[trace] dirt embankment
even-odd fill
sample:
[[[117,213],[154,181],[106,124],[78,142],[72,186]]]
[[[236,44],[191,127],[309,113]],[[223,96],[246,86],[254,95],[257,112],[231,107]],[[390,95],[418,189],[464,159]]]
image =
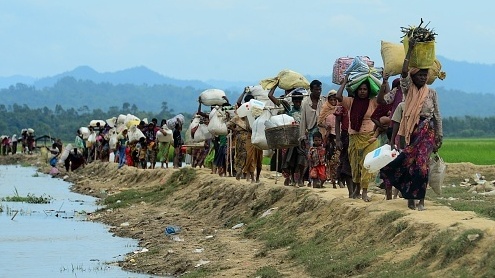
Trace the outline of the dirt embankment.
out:
[[[333,277],[377,275],[383,277],[419,273],[434,277],[456,277],[464,273],[478,277],[493,274],[495,267],[492,257],[495,252],[495,222],[477,216],[471,212],[457,212],[427,201],[427,211],[408,211],[404,200],[385,201],[383,195],[374,193],[371,203],[348,199],[346,189],[317,189],[285,187],[280,180],[277,184],[266,171],[259,185],[211,174],[206,169],[168,169],[140,170],[128,167],[118,170],[116,164],[95,162],[68,175],[68,180],[74,183],[74,191],[103,198],[117,196],[128,199],[129,204],[119,208],[102,210],[92,215],[91,219],[109,224],[116,235],[138,239],[141,247],[149,251],[128,255],[121,264],[125,269],[157,275],[178,275],[186,273],[195,273],[204,277],[278,277],[267,273],[276,273],[284,277]],[[495,167],[490,166],[480,167],[468,164],[450,165],[448,180],[462,179],[463,171],[476,172],[494,171]],[[171,224],[182,228],[175,238],[164,235],[164,229]],[[137,201],[124,192],[150,192]],[[240,222],[246,225],[237,229],[231,228]],[[1,164],[9,163],[13,160],[0,159]],[[113,204],[118,204],[123,201],[112,200]]]

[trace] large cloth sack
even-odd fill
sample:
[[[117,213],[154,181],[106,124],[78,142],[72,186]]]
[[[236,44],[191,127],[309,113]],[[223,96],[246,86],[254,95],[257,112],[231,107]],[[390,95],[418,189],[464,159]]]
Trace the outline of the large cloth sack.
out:
[[[129,143],[133,143],[139,141],[140,138],[145,136],[142,131],[135,126],[131,126],[128,130],[128,135]]]
[[[211,134],[215,136],[222,135],[227,135],[228,131],[226,123],[226,117],[225,112],[219,109],[212,109],[212,113],[210,113],[210,121],[208,125],[208,130]]]
[[[438,78],[443,81],[446,77],[446,73],[442,71],[441,70],[442,66],[439,60],[436,59],[434,62],[433,66],[428,69],[428,77],[427,84],[430,85]]]
[[[193,142],[193,139],[201,121],[201,116],[197,115],[196,115],[191,122],[185,134],[185,144]],[[168,130],[168,127],[167,128]]]
[[[341,57],[336,59],[333,66],[332,81],[332,83],[339,85],[340,85],[345,76],[345,72],[353,62],[355,58],[349,57]],[[373,61],[367,56],[357,56],[359,57],[368,64],[369,67],[374,67],[374,61]]]
[[[93,127],[97,127],[97,126],[99,122],[99,125],[102,129],[106,124],[107,123],[103,120],[91,120],[89,125]]]
[[[207,89],[200,94],[200,102],[205,105],[210,106],[218,105],[220,106],[225,103],[228,101],[223,98],[223,97],[227,96],[226,95],[224,91],[219,89]]]
[[[63,150],[60,155],[58,162],[58,164],[64,164],[65,161],[69,155],[70,152],[73,148],[72,144],[67,144],[67,145]]]
[[[182,124],[184,124],[185,119],[183,115],[182,114],[178,114],[172,118],[168,120],[167,119],[167,124],[168,128],[172,130],[174,129],[176,124],[179,122]]]
[[[88,138],[90,134],[89,128],[87,127],[80,127],[79,130],[80,131],[82,135],[82,139],[84,140],[88,139]]]
[[[271,117],[268,121],[272,123],[274,126],[275,127],[287,125],[291,125],[295,123],[295,119],[293,117],[286,114],[282,114],[280,115],[276,115]]]
[[[124,123],[127,127],[130,127],[132,125],[139,125],[140,119],[137,117],[131,114],[128,114],[125,116]],[[131,122],[132,120],[132,123],[128,123]]]
[[[213,135],[209,132],[208,127],[208,126],[204,124],[200,124],[198,127],[198,129],[196,130],[194,138],[191,140],[195,143],[204,141],[213,138]]]
[[[110,131],[109,142],[109,146],[110,150],[116,150],[117,146],[118,139],[117,138],[117,134],[115,129],[114,129]]]
[[[436,58],[435,53],[435,41],[428,42],[417,42],[412,50],[411,55],[409,61],[409,66],[417,68],[424,69],[432,67]],[[403,40],[404,51],[407,51],[409,47],[409,37],[406,36]]]
[[[158,142],[164,142],[169,143],[173,142],[173,134],[172,130],[168,129],[169,128],[165,125],[161,128],[163,129],[158,130],[156,134],[156,139],[157,137]]]
[[[394,43],[385,41],[381,41],[381,54],[383,62],[384,68],[384,73],[388,73],[391,76],[401,74],[405,56],[404,48],[402,44]]]
[[[126,115],[122,114],[120,114],[117,118],[117,125],[120,124],[124,124],[126,119]]]
[[[301,87],[309,90],[309,81],[301,74],[291,70],[286,70],[281,71],[276,77],[272,78],[265,79],[259,82],[264,90],[271,90],[275,85],[278,80],[278,87],[284,90],[289,90]]]
[[[446,173],[447,166],[441,157],[436,153],[434,153],[429,162],[429,174],[428,181],[429,185],[436,194],[441,195],[442,191],[442,187],[443,183]]]
[[[269,97],[268,96],[269,90],[263,89],[264,88],[260,85],[256,85],[254,86],[250,86],[246,87],[244,91],[245,91],[246,94],[251,95],[256,99],[260,98],[264,99]]]

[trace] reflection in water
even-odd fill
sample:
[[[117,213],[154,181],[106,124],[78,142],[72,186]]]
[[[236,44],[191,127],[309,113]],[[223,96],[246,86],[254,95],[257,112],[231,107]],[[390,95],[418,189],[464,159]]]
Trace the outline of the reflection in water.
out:
[[[1,207],[4,211],[0,213],[0,277],[151,277],[146,275],[125,272],[116,265],[117,261],[124,259],[125,254],[139,249],[135,240],[115,237],[108,232],[108,226],[86,220],[87,214],[93,212],[98,209],[95,198],[70,192],[69,188],[70,184],[62,180],[52,178],[48,175],[36,173],[36,169],[32,167],[8,166],[0,166],[0,199],[5,197],[34,195],[35,197],[50,196],[53,200],[48,204],[35,204],[1,201]]]

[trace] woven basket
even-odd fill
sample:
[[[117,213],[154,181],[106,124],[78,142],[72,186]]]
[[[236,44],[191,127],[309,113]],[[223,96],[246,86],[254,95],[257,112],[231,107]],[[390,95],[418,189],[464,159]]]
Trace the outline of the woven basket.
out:
[[[265,129],[265,134],[267,141],[268,147],[271,149],[276,149],[289,148],[294,147],[299,145],[299,125],[285,125],[281,126],[270,128]]]

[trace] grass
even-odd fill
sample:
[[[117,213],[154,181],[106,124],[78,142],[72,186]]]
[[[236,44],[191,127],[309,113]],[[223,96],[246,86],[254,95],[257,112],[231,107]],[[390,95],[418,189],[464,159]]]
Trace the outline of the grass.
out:
[[[463,232],[459,237],[452,241],[446,246],[445,251],[445,256],[442,262],[443,266],[455,260],[467,253],[474,248],[475,244],[483,237],[483,232],[478,229],[471,229]],[[470,239],[468,237],[472,235],[478,235],[478,237]]]
[[[14,188],[14,196],[10,196],[4,197],[3,196],[2,201],[11,202],[23,202],[33,204],[49,204],[53,198],[49,195],[47,196],[44,194],[38,197],[33,194],[29,193],[25,196],[20,196],[16,188]]]
[[[191,168],[182,168],[178,171],[173,173],[169,179],[165,183],[150,189],[130,189],[107,197],[103,202],[106,207],[105,209],[112,208],[112,209],[126,207],[140,202],[153,203],[159,204],[165,201],[165,199],[180,187],[190,184],[191,181],[195,179],[196,175],[196,171]]]
[[[488,139],[484,138],[482,139],[444,139],[441,149],[439,151],[440,156],[444,159],[444,161],[449,163],[470,162],[477,165],[495,165],[495,139],[491,138]]]
[[[430,200],[452,208],[453,210],[460,211],[472,211],[476,213],[481,216],[486,217],[490,219],[495,220],[495,196],[484,196],[468,192],[468,187],[454,187],[448,186],[442,189],[442,198],[435,194],[427,194],[426,198]]]
[[[276,269],[270,266],[266,266],[257,270],[255,274],[251,277],[268,278],[279,278],[283,277]]]

